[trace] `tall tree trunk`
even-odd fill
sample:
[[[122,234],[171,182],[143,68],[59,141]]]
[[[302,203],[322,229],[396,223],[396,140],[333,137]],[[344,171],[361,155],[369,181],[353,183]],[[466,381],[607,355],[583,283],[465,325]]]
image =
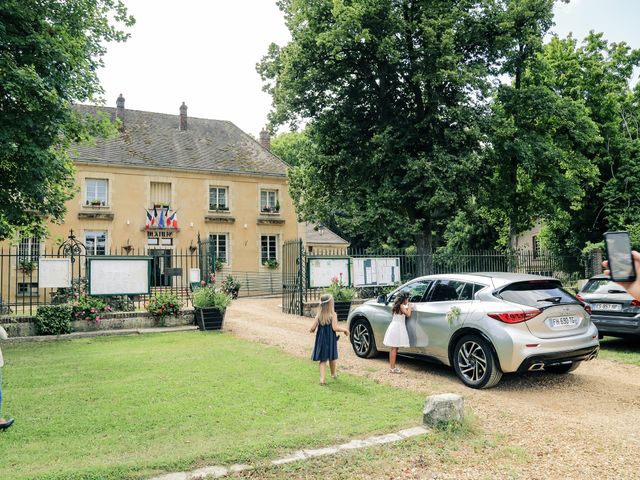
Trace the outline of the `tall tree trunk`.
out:
[[[430,222],[425,222],[425,226],[423,230],[417,233],[415,238],[417,250],[417,268],[416,275],[419,276],[433,274],[433,238],[430,226]]]

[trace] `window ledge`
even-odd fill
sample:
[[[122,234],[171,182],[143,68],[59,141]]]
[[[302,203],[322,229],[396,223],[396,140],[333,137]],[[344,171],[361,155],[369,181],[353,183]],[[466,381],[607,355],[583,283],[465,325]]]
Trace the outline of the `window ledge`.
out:
[[[204,216],[205,222],[212,223],[233,223],[235,222],[235,218],[230,216],[223,216],[209,215]]]
[[[285,224],[285,220],[284,219],[276,218],[258,218],[257,220],[257,224],[260,225],[268,224],[275,225],[281,225]]]
[[[260,210],[262,211],[258,212],[262,215],[273,216],[279,216],[280,214],[280,212],[269,212]]]
[[[209,209],[208,212],[212,214],[217,214],[228,215],[231,213],[229,209],[224,210],[214,209]]]
[[[114,214],[110,212],[106,211],[96,211],[94,212],[78,212],[78,219],[87,219],[108,220],[114,220]]]

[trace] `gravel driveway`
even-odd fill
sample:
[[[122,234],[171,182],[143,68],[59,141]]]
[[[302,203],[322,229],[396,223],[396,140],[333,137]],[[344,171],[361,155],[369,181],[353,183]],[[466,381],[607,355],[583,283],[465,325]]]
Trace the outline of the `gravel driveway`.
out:
[[[483,431],[498,435],[509,445],[523,449],[535,460],[516,467],[516,474],[525,478],[640,478],[640,367],[598,359],[584,364],[571,374],[558,376],[541,372],[518,375],[506,374],[496,388],[488,390],[475,390],[464,387],[450,368],[422,361],[400,358],[399,365],[404,371],[404,375],[389,375],[387,355],[367,360],[356,357],[347,339],[339,341],[340,357],[338,368],[351,374],[365,376],[397,387],[410,389],[425,395],[450,392],[464,395],[466,407],[471,409],[478,418]],[[231,305],[225,320],[225,329],[242,338],[276,346],[289,353],[308,358],[313,347],[313,335],[308,332],[312,319],[282,313],[279,299],[240,299]],[[502,478],[488,461],[483,464],[461,466],[461,476],[475,472],[474,477]],[[416,412],[417,422],[422,414]]]

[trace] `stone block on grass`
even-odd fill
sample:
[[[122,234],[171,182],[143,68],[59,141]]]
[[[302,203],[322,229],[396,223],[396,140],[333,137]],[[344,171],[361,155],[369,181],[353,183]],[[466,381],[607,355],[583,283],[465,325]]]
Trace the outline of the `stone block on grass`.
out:
[[[452,422],[462,422],[464,418],[464,410],[463,397],[456,394],[441,394],[437,395],[427,396],[423,412],[423,424],[432,427],[441,427]]]

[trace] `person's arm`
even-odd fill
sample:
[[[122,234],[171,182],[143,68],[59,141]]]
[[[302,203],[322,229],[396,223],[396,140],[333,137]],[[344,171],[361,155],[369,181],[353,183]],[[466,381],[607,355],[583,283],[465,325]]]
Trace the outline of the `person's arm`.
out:
[[[318,325],[318,321],[317,318],[315,318],[311,328],[310,329],[310,333],[314,333],[316,330]]]
[[[615,282],[620,284],[631,295],[636,299],[640,301],[640,253],[634,250],[632,253],[636,274],[636,280],[633,282]],[[604,261],[603,265],[606,269],[603,273],[608,276],[610,276],[610,270],[608,270],[608,261]]]
[[[8,335],[6,331],[3,327],[0,326],[0,339],[5,340],[7,340],[8,339]]]
[[[334,312],[332,320],[332,327],[334,331],[334,332],[338,333],[341,332],[346,336],[350,335],[349,334],[348,330],[346,328],[342,327],[338,324],[337,316]]]
[[[411,304],[407,304],[407,305],[402,304],[400,305],[401,313],[403,314],[407,317],[411,316],[412,312],[412,308]]]

